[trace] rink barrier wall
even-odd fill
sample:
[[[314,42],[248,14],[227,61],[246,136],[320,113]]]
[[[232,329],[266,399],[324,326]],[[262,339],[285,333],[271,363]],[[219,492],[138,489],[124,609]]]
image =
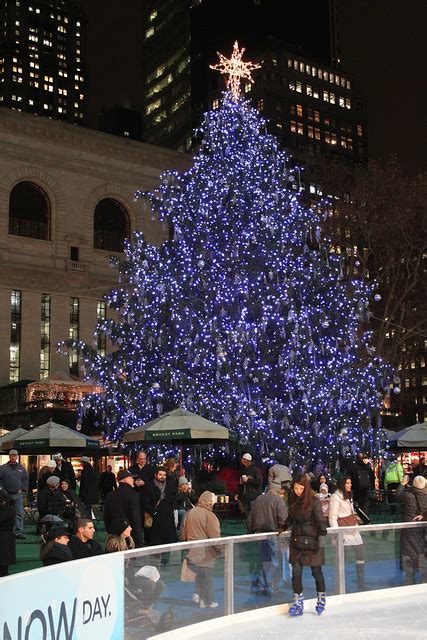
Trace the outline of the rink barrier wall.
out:
[[[224,616],[234,615],[234,548],[236,544],[277,538],[278,533],[259,533],[188,542],[182,542],[138,549],[69,562],[20,573],[0,579],[0,640],[94,640],[124,640],[124,586],[125,561],[132,558],[141,558],[152,555],[154,549],[156,554],[212,546],[224,548]],[[412,522],[348,527],[327,528],[327,535],[332,537],[336,548],[335,561],[336,595],[345,595],[345,571],[344,534],[363,529],[363,533],[388,531],[412,528],[427,528],[427,522]]]

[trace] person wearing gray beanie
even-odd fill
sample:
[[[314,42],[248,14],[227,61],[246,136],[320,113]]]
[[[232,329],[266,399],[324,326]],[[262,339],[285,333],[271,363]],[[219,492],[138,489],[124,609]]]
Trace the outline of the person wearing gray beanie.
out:
[[[402,561],[402,567],[404,574],[404,585],[416,584],[417,573],[419,572],[421,582],[427,582],[427,529],[420,527],[415,527],[401,530],[400,549]],[[415,518],[422,519],[425,513],[427,516],[427,491],[426,480],[422,475],[415,476],[412,483],[412,487],[408,488],[409,476],[405,475],[401,483],[397,496],[397,500],[403,504],[403,522],[412,522]]]

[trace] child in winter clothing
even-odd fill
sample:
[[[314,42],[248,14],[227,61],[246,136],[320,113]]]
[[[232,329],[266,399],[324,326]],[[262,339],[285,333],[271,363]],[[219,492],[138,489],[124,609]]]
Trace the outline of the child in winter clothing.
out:
[[[324,516],[328,519],[329,513],[329,508],[331,495],[329,492],[328,484],[322,483],[319,487],[319,492],[314,496],[320,500],[321,505]]]

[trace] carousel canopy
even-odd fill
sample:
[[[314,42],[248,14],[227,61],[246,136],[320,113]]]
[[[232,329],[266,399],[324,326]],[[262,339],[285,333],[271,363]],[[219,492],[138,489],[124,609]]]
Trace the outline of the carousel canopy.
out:
[[[60,402],[64,404],[77,402],[81,401],[84,395],[103,392],[103,388],[97,384],[91,381],[85,381],[78,378],[62,372],[56,372],[50,376],[28,384],[26,390],[26,403],[53,402]]]

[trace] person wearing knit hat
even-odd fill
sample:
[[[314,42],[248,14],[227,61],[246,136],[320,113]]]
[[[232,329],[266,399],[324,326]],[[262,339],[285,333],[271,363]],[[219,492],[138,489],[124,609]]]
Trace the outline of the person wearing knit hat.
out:
[[[110,553],[114,552],[127,550],[135,548],[135,544],[131,536],[132,528],[128,520],[122,516],[116,516],[109,522],[108,529],[108,534],[106,540],[106,553]]]
[[[197,504],[197,496],[193,490],[190,482],[185,476],[181,476],[178,481],[178,491],[175,497],[175,508],[178,512],[177,527],[177,531],[179,532],[185,514]]]
[[[284,499],[280,496],[281,488],[281,482],[273,479],[269,484],[268,492],[258,496],[252,505],[247,521],[247,527],[248,533],[275,532],[281,532],[285,530],[285,524],[288,517],[288,509]],[[254,563],[252,577],[252,593],[269,597],[273,596],[273,589],[280,586],[281,579],[280,575],[282,571],[277,571],[279,564],[279,551],[277,539],[261,540],[258,547],[258,553]]]
[[[59,486],[60,480],[61,479],[57,476],[53,475],[54,476],[50,476],[46,481],[47,486],[53,489]]]
[[[415,476],[412,483],[414,488],[422,490],[423,489],[425,489],[426,485],[426,479],[422,476]]]
[[[417,573],[420,573],[421,582],[427,582],[427,538],[426,531],[421,527],[413,527],[415,528],[402,529],[400,539],[400,549],[402,568],[404,575],[404,585],[415,584]],[[405,474],[400,486],[396,497],[398,501],[403,504],[403,522],[412,522],[416,516],[421,516],[427,512],[427,494],[426,479],[422,476],[415,476],[412,483],[412,487],[408,488],[409,476]]]

